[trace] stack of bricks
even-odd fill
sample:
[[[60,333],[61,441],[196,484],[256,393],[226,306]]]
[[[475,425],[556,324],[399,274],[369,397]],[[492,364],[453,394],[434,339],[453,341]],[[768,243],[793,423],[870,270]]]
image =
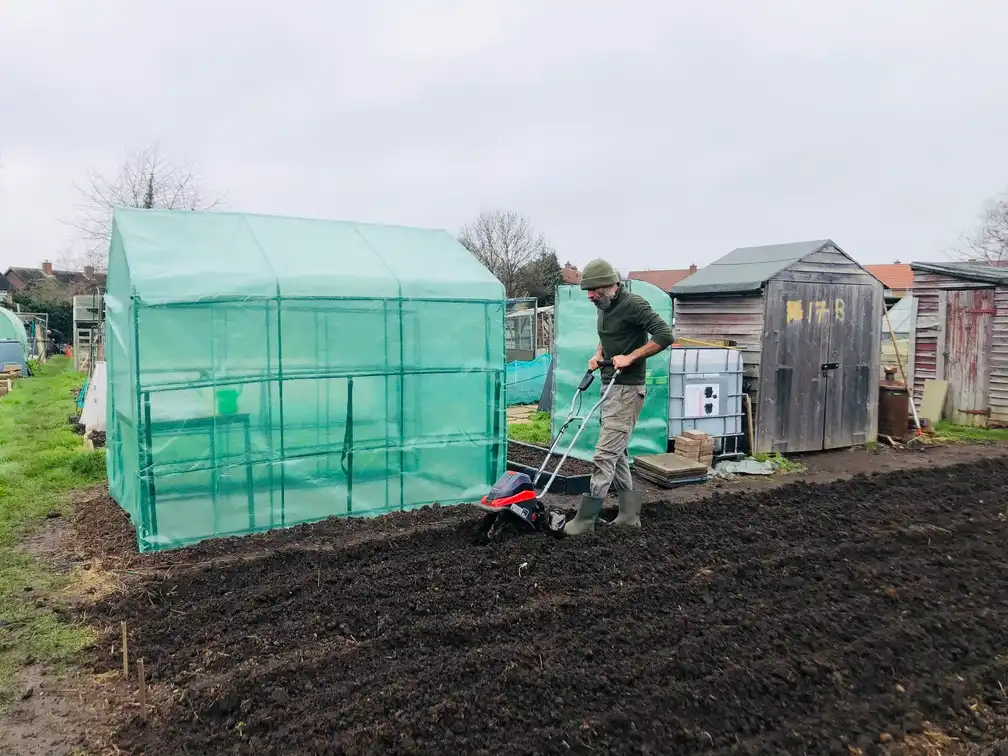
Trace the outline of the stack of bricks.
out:
[[[712,437],[703,432],[690,430],[684,432],[675,438],[674,453],[692,461],[697,461],[709,467],[713,465],[714,441]]]

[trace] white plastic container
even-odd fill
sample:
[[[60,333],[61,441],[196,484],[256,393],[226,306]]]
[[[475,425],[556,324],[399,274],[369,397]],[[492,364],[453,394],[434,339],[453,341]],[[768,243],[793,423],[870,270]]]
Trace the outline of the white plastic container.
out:
[[[742,397],[743,359],[740,350],[722,348],[671,348],[669,384],[669,439],[675,438],[687,429],[703,432],[717,439],[738,436],[744,432],[744,411]],[[723,448],[723,444],[716,444],[717,448]]]

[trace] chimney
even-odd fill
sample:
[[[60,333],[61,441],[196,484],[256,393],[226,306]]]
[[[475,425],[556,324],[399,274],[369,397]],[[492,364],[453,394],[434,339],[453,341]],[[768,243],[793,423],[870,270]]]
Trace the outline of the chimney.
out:
[[[95,271],[94,267],[89,265],[84,265],[83,272],[85,277],[90,280],[94,278]]]
[[[697,272],[697,267],[695,264],[691,264],[689,268],[690,275],[691,274],[693,274]]]
[[[53,276],[53,271],[52,262],[48,260],[42,261],[41,269],[42,273],[47,276]]]

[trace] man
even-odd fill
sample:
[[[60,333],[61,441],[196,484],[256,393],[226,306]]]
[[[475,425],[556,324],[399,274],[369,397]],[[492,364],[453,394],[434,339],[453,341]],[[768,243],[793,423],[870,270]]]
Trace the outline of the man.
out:
[[[645,382],[646,360],[668,348],[674,341],[673,331],[644,298],[627,290],[621,282],[618,274],[608,262],[598,259],[588,263],[583,272],[580,285],[598,310],[597,327],[600,341],[596,353],[589,362],[589,369],[596,370],[601,360],[611,360],[614,366],[602,368],[603,389],[612,379],[616,368],[620,373],[601,408],[601,428],[593,460],[595,468],[591,478],[589,494],[583,495],[576,516],[563,527],[566,534],[579,535],[594,532],[595,522],[603,507],[604,499],[614,481],[618,484],[619,513],[611,525],[640,527],[641,493],[634,490],[626,452],[628,442],[641,412],[646,392]]]

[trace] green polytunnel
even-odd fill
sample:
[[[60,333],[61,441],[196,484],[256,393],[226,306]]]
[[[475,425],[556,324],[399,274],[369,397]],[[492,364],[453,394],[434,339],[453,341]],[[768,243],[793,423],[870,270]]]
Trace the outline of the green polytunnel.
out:
[[[447,231],[273,216],[117,208],[114,214],[109,254],[105,328],[107,372],[107,465],[111,496],[132,516],[141,551],[176,547],[214,536],[238,535],[338,516],[376,515],[435,503],[450,504],[477,499],[506,469],[504,286]]]
[[[574,403],[577,389],[598,346],[598,311],[578,285],[558,285],[556,289],[554,312],[553,354],[554,374],[552,389],[551,435],[554,440]],[[629,461],[640,455],[659,454],[667,452],[669,417],[669,352],[664,352],[647,359],[645,381],[647,394],[627,448]],[[673,304],[668,294],[658,287],[642,280],[627,279],[622,282],[626,289],[643,297],[667,323],[672,324]],[[593,458],[601,424],[600,412],[595,412],[569,454],[586,461]],[[597,376],[592,385],[582,396],[578,414],[583,416],[600,399],[603,388],[602,381]],[[580,424],[575,422],[566,430],[557,448],[564,449],[572,441]]]
[[[0,307],[0,340],[10,340],[19,342],[26,360],[29,352],[28,343],[28,337],[22,320],[16,313],[6,308]]]

